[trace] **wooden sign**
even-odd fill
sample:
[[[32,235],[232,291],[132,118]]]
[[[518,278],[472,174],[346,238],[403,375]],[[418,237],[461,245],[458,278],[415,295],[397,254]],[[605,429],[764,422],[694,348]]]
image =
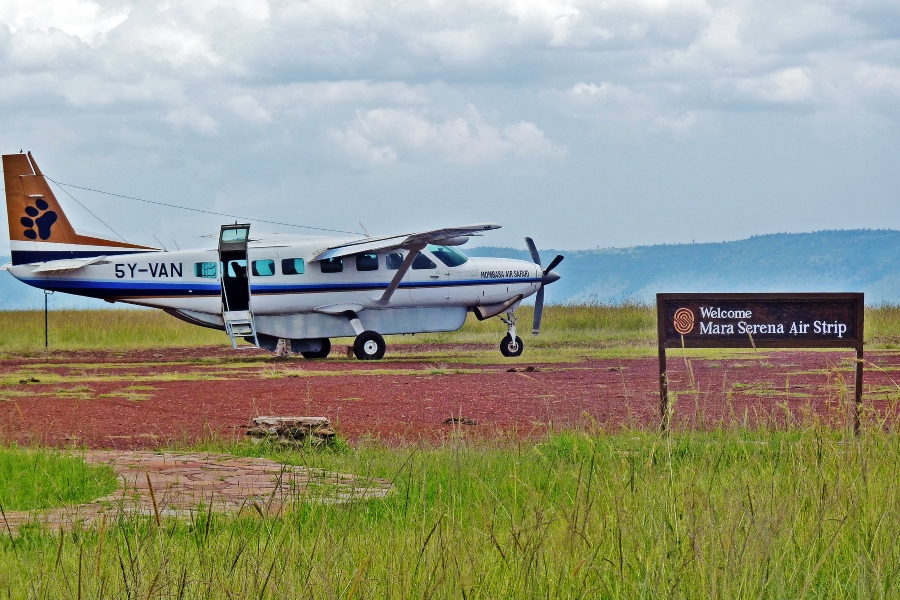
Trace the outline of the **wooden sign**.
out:
[[[687,348],[855,348],[857,355],[855,393],[854,431],[859,432],[859,409],[861,401],[863,365],[864,297],[862,293],[714,294],[657,294],[657,307],[660,374],[660,406],[663,429],[668,427],[668,382],[666,372],[666,348],[680,347]]]

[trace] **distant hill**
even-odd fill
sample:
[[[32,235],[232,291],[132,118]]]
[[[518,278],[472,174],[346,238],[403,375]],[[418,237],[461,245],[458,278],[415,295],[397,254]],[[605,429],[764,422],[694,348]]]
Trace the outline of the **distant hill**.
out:
[[[809,233],[761,235],[738,241],[719,243],[660,245],[581,251],[541,251],[542,261],[545,265],[557,254],[564,254],[566,259],[556,270],[563,278],[547,288],[547,302],[587,301],[618,302],[627,299],[653,303],[657,292],[755,292],[864,291],[868,305],[900,304],[900,230],[847,230]],[[519,249],[485,247],[464,249],[471,256],[491,256],[530,259],[524,245]]]
[[[559,252],[567,257],[557,269],[563,278],[547,288],[547,301],[554,303],[586,301],[617,302],[627,299],[653,303],[656,292],[753,292],[864,291],[868,305],[900,304],[900,230],[846,230],[809,233],[764,235],[738,241],[720,243],[660,245],[580,251],[542,250],[542,263],[547,264]],[[43,308],[43,293],[16,280],[5,272],[0,272],[0,310]],[[63,294],[55,294],[51,299],[51,308],[98,308],[125,307]],[[531,259],[523,244],[522,248],[463,247],[468,255]],[[0,256],[0,265],[10,260]]]

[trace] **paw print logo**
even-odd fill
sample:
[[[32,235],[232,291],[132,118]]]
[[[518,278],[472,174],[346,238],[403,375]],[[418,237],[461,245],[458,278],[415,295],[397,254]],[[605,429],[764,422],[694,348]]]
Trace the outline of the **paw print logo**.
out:
[[[26,228],[23,233],[27,239],[35,240],[38,238],[45,240],[49,239],[51,235],[51,228],[58,218],[57,214],[53,211],[48,210],[49,206],[47,202],[41,198],[36,198],[34,207],[29,205],[25,207],[25,212],[27,216],[23,216],[20,220],[21,224]]]

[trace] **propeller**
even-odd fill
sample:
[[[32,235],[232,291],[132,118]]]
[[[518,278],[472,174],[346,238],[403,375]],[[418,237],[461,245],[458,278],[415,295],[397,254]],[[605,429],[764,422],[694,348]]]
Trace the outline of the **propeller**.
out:
[[[536,294],[533,325],[532,333],[536,335],[539,333],[542,316],[544,300],[544,286],[556,281],[561,277],[552,270],[561,263],[564,258],[562,255],[557,255],[546,268],[542,270],[542,274],[541,285]],[[534,263],[541,267],[541,259],[534,242],[531,237],[526,237],[525,240]]]

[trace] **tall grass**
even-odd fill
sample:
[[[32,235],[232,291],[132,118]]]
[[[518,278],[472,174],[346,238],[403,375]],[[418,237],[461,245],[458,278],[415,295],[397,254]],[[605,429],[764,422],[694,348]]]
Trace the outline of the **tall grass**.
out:
[[[108,466],[89,465],[79,458],[50,449],[24,449],[13,446],[0,446],[0,503],[5,511],[16,510],[27,510],[82,503],[101,497],[115,490],[117,483],[114,471]]]
[[[64,310],[49,312],[49,349],[118,349],[156,347],[222,345],[230,343],[224,333],[210,329],[188,324],[157,310]],[[44,349],[44,311],[1,311],[0,316],[0,327],[4,334],[0,336],[0,351],[34,352]]]
[[[50,312],[50,349],[118,349],[181,346],[227,345],[229,341],[223,332],[187,324],[160,311],[142,310],[107,310],[75,311],[68,310]],[[567,346],[649,346],[656,342],[656,318],[655,307],[634,303],[616,304],[576,304],[545,307],[541,335],[535,338],[530,335],[533,307],[523,306],[518,311],[518,331],[528,346],[551,348]],[[30,352],[42,350],[44,346],[44,319],[42,311],[0,311],[0,352]],[[497,344],[506,327],[495,318],[480,322],[470,314],[462,330],[450,333],[409,336],[391,336],[390,344],[407,343],[451,342]],[[900,306],[883,306],[866,309],[866,341],[871,348],[900,348]]]
[[[656,318],[655,309],[639,303],[609,304],[588,303],[546,306],[543,313],[540,337],[532,337],[533,306],[523,306],[517,310],[517,334],[524,339],[529,346],[551,347],[563,344],[588,345],[650,344],[655,338]],[[497,344],[507,329],[497,318],[479,321],[471,313],[461,331],[444,334],[428,334],[414,337],[411,341],[454,341],[464,343],[482,343]]]
[[[392,479],[396,490],[386,499],[339,505],[305,501],[264,519],[250,505],[240,517],[200,510],[191,519],[154,521],[151,517],[125,515],[88,531],[52,535],[32,531],[0,539],[0,589],[12,598],[406,598],[659,598],[888,598],[900,596],[900,556],[895,539],[900,523],[900,486],[894,469],[900,458],[900,436],[875,430],[857,439],[817,425],[795,430],[685,432],[663,437],[639,430],[598,437],[560,433],[539,444],[481,445],[450,440],[440,448],[399,449],[364,447],[340,453],[280,454],[282,460]],[[266,454],[265,448],[244,446],[225,448],[239,453]]]
[[[865,333],[866,343],[875,346],[890,349],[900,348],[900,306],[883,305],[875,308],[867,308],[865,314]]]
[[[51,349],[120,349],[177,346],[229,345],[229,341],[223,332],[189,325],[160,311],[144,310],[99,310],[81,311],[50,311],[49,320],[49,344]],[[576,305],[547,307],[544,312],[542,334],[531,343],[550,345],[564,343],[586,344],[604,342],[649,343],[655,328],[655,313],[641,304],[619,305]],[[33,352],[44,349],[44,315],[42,311],[0,311],[0,327],[4,334],[0,339],[0,351]],[[505,331],[505,326],[496,319],[480,322],[470,314],[462,331],[444,334],[422,334],[414,336],[391,336],[389,344],[439,342],[484,343],[497,344]],[[520,336],[531,330],[533,307],[523,307],[518,311]]]

